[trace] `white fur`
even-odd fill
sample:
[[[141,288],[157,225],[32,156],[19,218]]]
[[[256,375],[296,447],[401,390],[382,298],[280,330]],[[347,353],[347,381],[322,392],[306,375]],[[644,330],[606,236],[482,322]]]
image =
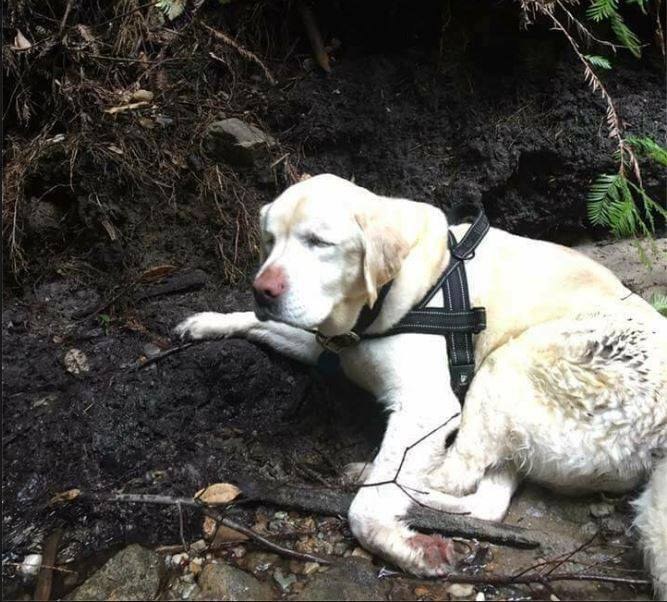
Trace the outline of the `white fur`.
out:
[[[391,414],[379,454],[364,472],[365,486],[361,487],[349,511],[350,527],[362,544],[407,570],[422,575],[442,575],[449,569],[447,548],[441,539],[417,534],[402,522],[414,501],[486,519],[502,520],[519,481],[526,476],[563,491],[628,490],[650,475],[653,457],[667,448],[667,323],[652,307],[624,287],[608,269],[569,249],[491,229],[466,267],[473,306],[486,306],[488,328],[475,338],[476,375],[467,396],[463,415],[449,384],[446,346],[443,337],[408,334],[366,341],[341,351],[341,364],[347,376],[374,394]],[[242,336],[265,343],[298,360],[313,364],[322,350],[307,329],[316,328],[328,336],[349,332],[365,303],[373,304],[379,286],[389,277],[395,282],[370,332],[379,332],[391,326],[423,296],[450,259],[446,246],[447,224],[443,214],[430,205],[380,197],[337,177],[324,174],[293,186],[261,212],[266,259],[259,273],[273,264],[286,274],[287,291],[262,322],[251,313],[195,314],[176,328],[178,333],[195,338]],[[667,478],[664,461],[639,502],[638,524],[659,591],[667,578],[665,513]],[[402,489],[391,483],[407,447],[447,422],[408,454],[398,479]],[[461,423],[455,444],[445,451],[445,439]],[[310,233],[334,245],[309,246]],[[469,226],[463,225],[452,228],[459,240]],[[443,304],[438,294],[430,305]]]

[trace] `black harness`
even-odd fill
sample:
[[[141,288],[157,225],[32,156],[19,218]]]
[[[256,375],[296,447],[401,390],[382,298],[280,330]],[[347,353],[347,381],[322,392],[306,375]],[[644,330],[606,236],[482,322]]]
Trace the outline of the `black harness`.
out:
[[[365,305],[352,331],[330,338],[317,333],[317,340],[325,349],[318,359],[318,368],[325,373],[331,373],[337,370],[340,362],[338,352],[361,341],[407,333],[442,335],[446,339],[452,390],[462,401],[474,374],[475,366],[474,359],[473,336],[486,328],[486,310],[480,306],[471,309],[465,267],[465,261],[473,258],[476,248],[491,227],[485,213],[481,212],[459,243],[450,231],[448,237],[450,261],[440,277],[419,303],[394,326],[385,332],[374,334],[364,333],[381,312],[383,303],[392,286],[392,281],[383,286],[372,309]],[[444,307],[426,307],[439,290],[443,293]]]

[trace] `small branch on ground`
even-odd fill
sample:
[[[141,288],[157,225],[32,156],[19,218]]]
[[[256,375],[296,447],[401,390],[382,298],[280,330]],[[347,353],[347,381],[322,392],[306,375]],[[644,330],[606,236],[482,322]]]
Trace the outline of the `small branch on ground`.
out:
[[[318,26],[311,8],[305,4],[302,0],[297,0],[297,8],[302,20],[307,36],[309,40],[316,60],[319,66],[327,73],[331,72],[331,68],[329,62],[329,58],[324,45]]]
[[[473,575],[452,573],[442,579],[447,582],[497,586],[540,584],[545,585],[550,583],[562,581],[592,581],[618,584],[648,586],[652,583],[646,579],[630,578],[599,574],[573,573],[559,573],[543,574],[535,572],[519,576],[488,573]]]
[[[472,518],[449,514],[421,506],[412,507],[405,520],[415,528],[454,536],[480,540],[513,547],[530,549],[540,546],[539,535],[524,528],[479,520]],[[318,487],[297,486],[256,479],[241,479],[238,484],[244,495],[249,501],[291,508],[305,512],[333,516],[346,516],[355,494]]]
[[[58,548],[62,534],[62,529],[55,529],[48,537],[45,542],[43,550],[42,559],[43,564],[41,566],[35,590],[34,599],[37,601],[48,601],[51,596],[53,577],[53,566],[55,565]]]
[[[119,493],[103,494],[88,494],[81,492],[78,497],[84,499],[90,499],[98,502],[113,503],[133,503],[167,505],[176,506],[181,513],[183,506],[201,509],[205,515],[233,530],[240,532],[263,547],[282,556],[307,562],[315,562],[325,565],[331,564],[330,560],[315,555],[298,552],[275,543],[266,538],[255,531],[225,516],[215,506],[204,503],[200,500],[186,497],[175,497],[163,495]]]

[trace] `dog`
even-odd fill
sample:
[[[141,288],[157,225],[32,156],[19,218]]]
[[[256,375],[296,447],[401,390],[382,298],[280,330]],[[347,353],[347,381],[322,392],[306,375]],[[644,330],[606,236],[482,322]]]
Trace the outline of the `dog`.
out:
[[[488,327],[473,338],[476,372],[462,408],[450,385],[445,337],[411,333],[364,340],[340,350],[341,369],[352,380],[375,395],[390,414],[385,435],[374,462],[348,467],[347,471],[361,485],[348,512],[351,529],[363,546],[416,576],[446,575],[457,558],[451,540],[415,531],[404,520],[414,502],[495,522],[503,519],[520,479],[529,478],[562,492],[629,491],[651,477],[637,503],[637,523],[657,592],[667,594],[667,375],[667,321],[649,304],[626,288],[609,270],[572,249],[491,228],[466,264],[471,304],[486,308]],[[449,262],[448,225],[444,212],[429,204],[377,195],[335,175],[323,174],[295,184],[260,211],[263,259],[253,285],[256,302],[255,312],[197,313],[176,326],[177,335],[193,339],[243,337],[269,346],[301,362],[315,365],[323,349],[317,339],[349,333],[364,306],[373,307],[384,284],[393,283],[368,333],[379,334],[394,326],[433,286]],[[470,226],[463,223],[450,228],[459,241]],[[440,291],[428,306],[444,306]]]

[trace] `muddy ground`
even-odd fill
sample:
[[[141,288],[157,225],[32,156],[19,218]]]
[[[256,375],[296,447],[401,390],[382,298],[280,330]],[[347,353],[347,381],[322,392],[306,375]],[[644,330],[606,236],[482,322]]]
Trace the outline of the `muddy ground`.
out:
[[[27,263],[16,271],[5,248],[3,327],[3,584],[13,594],[29,591],[11,565],[41,547],[44,537],[59,525],[65,528],[58,561],[80,567],[80,581],[121,545],[134,541],[151,546],[179,543],[179,522],[175,509],[82,502],[62,507],[47,503],[56,493],[78,487],[87,493],[116,490],[189,496],[208,483],[250,476],[336,487],[342,465],[372,457],[383,431],[383,416],[374,401],[348,383],[331,380],[243,341],[207,342],[138,370],[135,363],[169,346],[169,331],[184,316],[204,309],[231,311],[251,307],[247,284],[256,260],[256,236],[252,233],[258,207],[303,173],[333,172],[385,194],[395,194],[440,205],[453,215],[457,206],[482,203],[494,224],[509,231],[568,243],[605,238],[587,225],[585,191],[595,175],[613,169],[602,104],[582,82],[580,71],[564,43],[542,24],[521,33],[516,7],[455,3],[443,36],[441,6],[425,2],[421,11],[410,11],[403,2],[383,12],[376,3],[352,10],[351,2],[320,6],[317,13],[327,43],[338,37],[330,76],[314,70],[303,34],[293,16],[266,28],[282,33],[274,53],[264,44],[257,48],[279,83],[271,86],[256,66],[226,69],[208,55],[209,47],[192,65],[166,64],[167,86],[145,77],[140,86],[153,87],[156,99],[149,108],[111,117],[100,111],[115,103],[90,94],[90,121],[64,120],[48,131],[51,140],[30,166],[20,207],[20,240]],[[601,497],[572,501],[529,486],[523,491],[508,520],[546,533],[547,546],[534,552],[491,546],[490,569],[499,572],[518,569],[577,547],[599,530],[599,539],[578,558],[595,569],[641,577],[634,547],[627,498],[612,499],[604,516],[591,516],[591,505]],[[630,131],[666,140],[661,61],[649,49],[641,63],[622,58],[606,79]],[[201,149],[207,125],[222,116],[237,116],[260,127],[278,141],[269,155],[249,166],[231,166]],[[159,265],[174,265],[178,274],[196,272],[201,289],[163,295],[145,272]],[[647,595],[646,588],[592,584],[554,586],[560,596],[641,599]],[[133,180],[118,165],[140,139],[146,154],[140,167],[152,166],[168,190],[143,180]],[[23,126],[17,118],[2,147],[6,167],[21,156],[16,149],[40,132],[40,121]],[[417,580],[394,577],[386,596],[441,598],[445,593]],[[619,271],[642,290],[665,288],[664,271],[646,272],[641,261]],[[645,183],[649,191],[664,201],[665,174],[646,166]],[[194,109],[193,82],[214,85],[205,114]],[[130,67],[108,85],[110,95],[134,85],[137,75]],[[185,536],[189,542],[201,538],[201,517],[185,513]],[[234,15],[208,10],[205,22],[224,29],[236,23]],[[545,589],[504,590],[503,595],[549,597]],[[54,594],[66,594],[77,583],[57,575]],[[118,147],[101,162],[95,144]],[[355,544],[344,526],[339,527],[348,552]],[[240,515],[249,525],[258,521],[254,508]],[[210,46],[223,59],[236,51]],[[72,140],[83,140],[72,160]],[[214,189],[211,174],[225,181]],[[488,597],[500,595],[493,588],[484,588]]]

